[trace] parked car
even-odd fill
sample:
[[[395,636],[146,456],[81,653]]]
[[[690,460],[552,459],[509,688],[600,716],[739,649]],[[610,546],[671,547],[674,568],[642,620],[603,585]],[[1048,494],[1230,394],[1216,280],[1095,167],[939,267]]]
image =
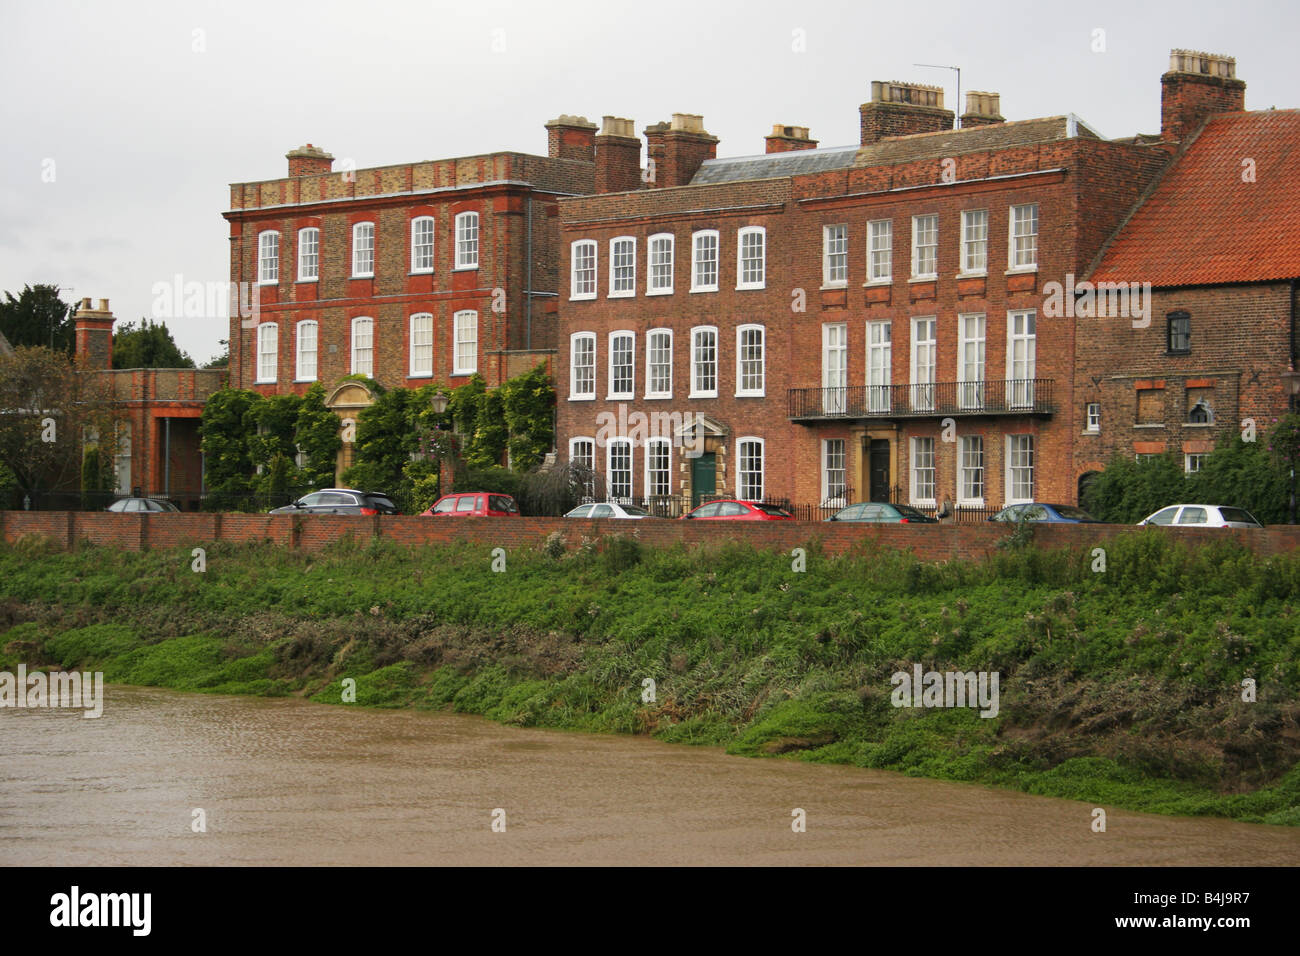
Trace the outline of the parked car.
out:
[[[656,517],[647,510],[637,505],[611,502],[591,503],[579,505],[564,516],[568,518],[587,518],[591,519],[610,518],[639,519]]]
[[[1259,528],[1264,527],[1254,516],[1244,509],[1231,506],[1226,506],[1199,504],[1180,504],[1163,508],[1139,522],[1139,526],[1146,525],[1193,527]]]
[[[1036,521],[1058,523],[1100,523],[1081,508],[1072,505],[1039,503],[1022,503],[1006,506],[987,520],[992,521],[1012,522],[1021,521]]]
[[[683,520],[688,519],[717,520],[751,520],[756,521],[779,520],[795,520],[793,514],[777,506],[737,500],[719,500],[703,504],[682,516]]]
[[[520,517],[519,510],[513,498],[506,494],[482,492],[463,492],[447,494],[439,498],[432,507],[422,513],[423,516],[444,517],[461,517],[480,516],[503,517]]]
[[[105,511],[124,513],[175,513],[180,511],[176,506],[166,499],[143,497],[126,497],[118,499],[106,507]]]
[[[938,523],[936,519],[908,505],[871,502],[865,502],[847,506],[826,520],[831,521],[876,523]]]
[[[288,505],[270,510],[269,514],[349,514],[353,515],[400,514],[399,510],[387,494],[380,492],[369,492],[353,489],[327,488],[309,494]]]

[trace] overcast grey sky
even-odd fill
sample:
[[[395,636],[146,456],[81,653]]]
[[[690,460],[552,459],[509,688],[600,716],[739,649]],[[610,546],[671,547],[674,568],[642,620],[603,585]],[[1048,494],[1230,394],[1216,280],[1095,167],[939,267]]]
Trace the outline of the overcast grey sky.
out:
[[[1159,130],[1160,85],[1171,47],[1184,47],[1235,56],[1250,108],[1300,107],[1295,42],[1300,33],[1300,5],[1295,0],[1071,3],[952,0],[897,2],[814,0],[659,0],[652,4],[614,0],[289,2],[89,2],[0,0],[0,130],[0,291],[40,282],[61,285],[65,299],[108,298],[120,322],[152,314],[156,282],[228,282],[228,183],[283,177],[286,150],[309,141],[360,168],[506,149],[545,153],[545,121],[562,113],[631,116],[639,130],[676,112],[701,113],[723,156],[758,154],[773,123],[809,126],[824,147],[857,143],[859,104],[870,98],[870,80],[911,80],[944,85],[946,106],[959,110],[953,73],[913,67],[918,62],[961,66],[962,89],[996,91],[1009,120],[1076,112],[1107,138]],[[202,362],[217,353],[227,322],[217,317],[170,321],[178,345]],[[1094,52],[1098,30],[1104,31],[1104,52]]]

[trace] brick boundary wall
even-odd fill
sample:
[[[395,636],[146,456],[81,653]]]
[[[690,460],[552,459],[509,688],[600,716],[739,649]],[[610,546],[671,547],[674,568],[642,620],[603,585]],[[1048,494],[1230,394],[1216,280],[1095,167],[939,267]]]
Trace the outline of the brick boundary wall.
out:
[[[689,547],[726,542],[749,543],[757,549],[785,551],[817,541],[825,554],[841,555],[855,546],[909,550],[920,560],[980,559],[994,553],[997,542],[1012,533],[1008,525],[859,525],[818,522],[700,522],[676,520],[587,520],[539,517],[512,519],[490,518],[435,519],[418,516],[261,515],[236,513],[120,514],[113,513],[0,511],[0,540],[9,545],[25,537],[42,536],[64,550],[85,541],[132,550],[202,546],[217,541],[242,543],[267,542],[294,549],[318,550],[348,535],[361,545],[376,537],[408,546],[469,541],[491,548],[537,548],[557,529],[566,537],[569,551],[581,546],[583,537],[597,539],[613,534],[632,535],[649,547],[669,547],[679,542]],[[1300,526],[1272,526],[1262,530],[1212,529],[1159,529],[1192,545],[1234,539],[1267,557],[1300,547]],[[1124,525],[1039,524],[1033,540],[1042,549],[1090,546],[1121,535],[1147,533],[1147,529]]]

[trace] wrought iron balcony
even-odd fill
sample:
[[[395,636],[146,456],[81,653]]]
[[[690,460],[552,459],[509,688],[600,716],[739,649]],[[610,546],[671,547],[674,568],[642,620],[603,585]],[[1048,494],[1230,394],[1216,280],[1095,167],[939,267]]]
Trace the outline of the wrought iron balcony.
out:
[[[788,417],[796,423],[826,420],[877,420],[988,416],[1048,416],[1054,413],[1051,379],[1028,379],[993,380],[876,386],[847,386],[835,388],[788,389]]]

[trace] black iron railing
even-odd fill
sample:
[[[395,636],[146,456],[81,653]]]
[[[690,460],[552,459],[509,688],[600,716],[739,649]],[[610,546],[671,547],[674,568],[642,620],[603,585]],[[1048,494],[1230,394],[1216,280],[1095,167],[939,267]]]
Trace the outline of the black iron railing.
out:
[[[834,388],[805,388],[788,390],[788,416],[791,420],[924,418],[993,415],[1045,415],[1054,412],[1052,378],[971,381],[881,386],[846,386]]]

